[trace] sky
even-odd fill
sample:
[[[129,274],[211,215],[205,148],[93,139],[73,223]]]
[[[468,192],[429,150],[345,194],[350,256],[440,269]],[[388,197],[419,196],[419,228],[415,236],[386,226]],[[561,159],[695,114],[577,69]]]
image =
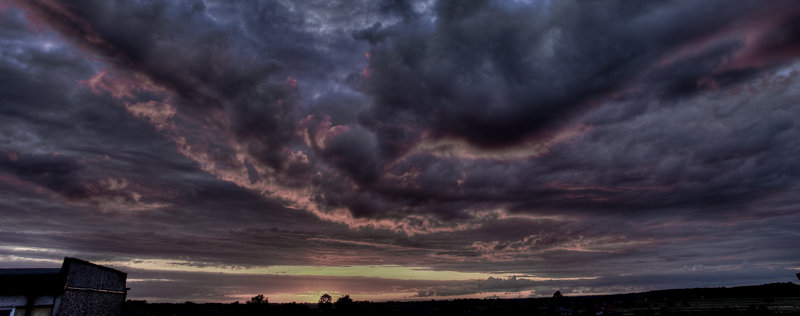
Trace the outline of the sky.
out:
[[[156,302],[234,302],[263,293],[272,302],[316,302],[322,293],[370,301],[551,296],[557,289],[566,295],[625,293],[661,289],[749,285],[793,281],[800,267],[800,4],[793,0],[594,0],[0,0],[0,268],[59,267],[64,257],[75,257],[128,272],[128,298]]]

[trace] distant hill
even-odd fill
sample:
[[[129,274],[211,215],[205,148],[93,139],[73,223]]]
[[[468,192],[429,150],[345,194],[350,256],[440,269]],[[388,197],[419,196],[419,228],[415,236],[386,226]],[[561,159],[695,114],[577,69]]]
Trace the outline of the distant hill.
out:
[[[628,297],[662,299],[693,299],[703,298],[707,299],[720,298],[731,298],[786,297],[800,297],[800,285],[789,282],[786,283],[776,283],[760,285],[731,287],[707,288],[676,289],[666,290],[659,290],[637,293],[610,295],[612,297]]]

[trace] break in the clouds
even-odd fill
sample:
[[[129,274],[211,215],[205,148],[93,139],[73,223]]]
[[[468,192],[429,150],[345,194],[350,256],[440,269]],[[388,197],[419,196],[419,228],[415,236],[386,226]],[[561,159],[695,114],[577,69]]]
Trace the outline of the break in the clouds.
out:
[[[316,300],[320,292],[348,293],[357,299],[550,295],[559,288],[565,293],[609,293],[680,287],[741,285],[791,280],[800,263],[798,246],[800,170],[800,90],[800,5],[793,1],[572,1],[568,0],[200,1],[1,0],[0,7],[0,252],[3,267],[53,265],[66,254],[131,271],[132,299],[237,301],[263,291],[275,300]]]

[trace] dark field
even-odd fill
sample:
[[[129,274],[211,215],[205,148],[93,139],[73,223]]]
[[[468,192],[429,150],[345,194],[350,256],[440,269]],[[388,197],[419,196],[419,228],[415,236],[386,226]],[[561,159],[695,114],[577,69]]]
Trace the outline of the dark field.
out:
[[[755,286],[666,290],[616,295],[565,297],[558,298],[437,300],[406,302],[350,302],[346,304],[331,304],[324,306],[313,304],[224,304],[220,303],[198,304],[188,302],[183,304],[149,303],[142,301],[127,301],[123,308],[124,315],[131,316],[181,316],[196,315],[200,316],[247,315],[331,316],[338,315],[500,315],[600,315],[685,315],[800,315],[800,286],[792,283],[777,283]]]
[[[718,299],[693,299],[678,301],[646,301],[640,300],[630,301],[627,305],[626,303],[615,305],[615,314],[620,315],[800,315],[800,298],[795,297],[793,298],[776,298],[770,303],[765,303],[763,298],[740,298]]]

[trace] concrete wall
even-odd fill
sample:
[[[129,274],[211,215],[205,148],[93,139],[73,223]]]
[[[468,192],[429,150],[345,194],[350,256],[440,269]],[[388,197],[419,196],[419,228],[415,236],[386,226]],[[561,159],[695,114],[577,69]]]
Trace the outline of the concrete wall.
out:
[[[126,274],[115,270],[99,266],[80,260],[67,258],[62,268],[68,276],[65,290],[55,311],[57,316],[121,316],[122,306],[126,297]]]
[[[120,294],[106,293],[90,291],[66,290],[62,298],[62,303],[59,307],[56,315],[61,316],[120,316],[122,311],[121,307],[125,299],[125,294]]]

